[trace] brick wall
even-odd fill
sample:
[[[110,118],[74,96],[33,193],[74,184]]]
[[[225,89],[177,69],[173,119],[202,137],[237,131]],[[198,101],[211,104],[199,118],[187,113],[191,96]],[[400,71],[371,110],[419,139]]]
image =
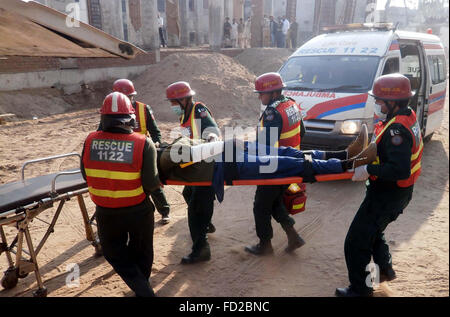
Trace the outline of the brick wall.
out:
[[[51,57],[37,57],[15,56],[9,56],[5,58],[0,58],[0,73],[22,73],[44,71],[61,70],[61,63],[59,58]],[[134,59],[126,60],[118,57],[116,58],[76,58],[74,62],[74,68],[83,69],[88,69],[112,67],[124,67],[144,65],[154,64],[156,61],[155,55],[152,51],[146,54],[138,54]]]

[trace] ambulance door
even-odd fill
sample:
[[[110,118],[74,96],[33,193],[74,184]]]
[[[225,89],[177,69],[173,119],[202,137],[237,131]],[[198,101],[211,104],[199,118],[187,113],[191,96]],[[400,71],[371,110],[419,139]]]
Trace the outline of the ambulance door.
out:
[[[434,131],[440,127],[443,116],[443,110],[445,102],[447,84],[446,83],[446,75],[445,54],[431,54],[427,56],[427,64],[429,72],[429,84],[427,100],[427,115],[426,130],[424,134],[426,140],[430,140]]]
[[[416,112],[418,121],[423,133],[425,132],[426,122],[426,117],[424,118],[426,94],[427,80],[425,62],[425,56],[423,47],[421,41],[403,40],[399,40],[401,57],[400,66],[400,72],[410,80],[412,92],[415,94],[410,103],[411,108]]]

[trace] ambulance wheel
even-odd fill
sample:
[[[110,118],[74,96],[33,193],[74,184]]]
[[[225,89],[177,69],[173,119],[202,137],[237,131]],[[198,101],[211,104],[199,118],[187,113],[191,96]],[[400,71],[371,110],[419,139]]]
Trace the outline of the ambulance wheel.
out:
[[[39,288],[39,289],[33,292],[33,297],[47,297],[47,295],[48,293],[46,288],[44,286],[43,288]]]
[[[6,271],[5,272],[3,277],[1,280],[1,284],[3,288],[8,290],[14,288],[17,284],[18,282],[18,278],[17,269],[13,267],[14,268],[10,268]]]
[[[424,138],[424,143],[430,142],[434,134],[434,132]]]

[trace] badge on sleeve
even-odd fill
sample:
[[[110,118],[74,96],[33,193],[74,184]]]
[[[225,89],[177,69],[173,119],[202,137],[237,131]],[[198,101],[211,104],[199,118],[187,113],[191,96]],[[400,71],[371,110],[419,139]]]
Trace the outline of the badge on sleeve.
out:
[[[400,135],[396,135],[392,137],[391,141],[393,145],[397,146],[403,143],[403,137]]]

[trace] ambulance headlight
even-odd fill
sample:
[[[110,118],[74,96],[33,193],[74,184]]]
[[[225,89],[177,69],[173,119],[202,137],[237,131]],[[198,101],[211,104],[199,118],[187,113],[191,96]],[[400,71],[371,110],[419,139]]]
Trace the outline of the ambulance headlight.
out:
[[[359,132],[360,130],[361,125],[361,121],[359,120],[347,120],[343,122],[341,126],[341,133],[344,134],[355,134]]]

